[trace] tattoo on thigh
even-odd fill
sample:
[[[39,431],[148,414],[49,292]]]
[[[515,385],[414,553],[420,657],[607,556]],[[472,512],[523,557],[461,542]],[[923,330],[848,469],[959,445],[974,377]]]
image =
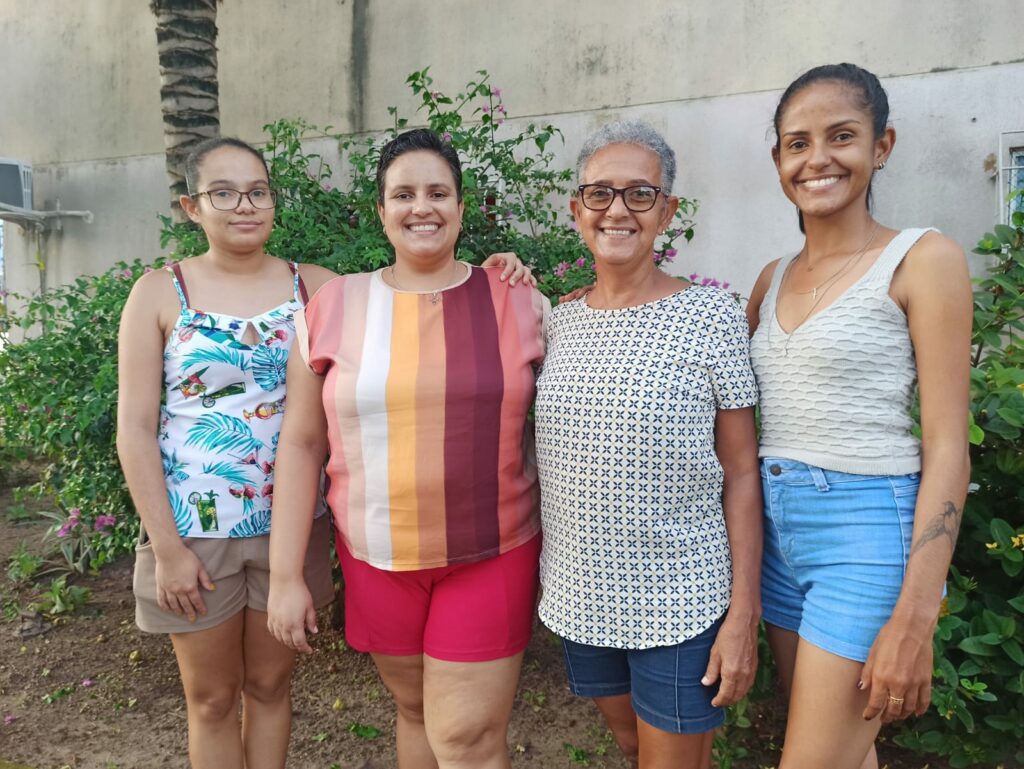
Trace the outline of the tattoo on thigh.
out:
[[[911,557],[931,541],[942,538],[947,538],[950,544],[951,552],[954,549],[962,516],[962,509],[958,509],[952,501],[945,501],[943,512],[936,516],[927,526],[916,543],[912,546]]]

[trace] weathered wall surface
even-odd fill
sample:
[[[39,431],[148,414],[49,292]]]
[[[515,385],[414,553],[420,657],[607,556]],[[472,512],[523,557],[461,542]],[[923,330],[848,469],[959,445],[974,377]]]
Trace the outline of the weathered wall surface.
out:
[[[489,69],[514,118],[546,118],[563,129],[567,140],[559,158],[569,165],[587,130],[612,116],[643,116],[664,131],[680,155],[679,193],[701,199],[697,238],[675,269],[725,277],[746,290],[761,263],[799,243],[790,206],[778,190],[765,139],[778,91],[803,70],[824,61],[855,60],[886,78],[898,140],[894,158],[878,181],[876,200],[883,221],[896,225],[935,224],[967,245],[996,217],[994,186],[982,169],[984,157],[996,149],[998,131],[1024,127],[1024,67],[1020,45],[1018,0],[989,0],[964,5],[961,0],[840,2],[754,1],[728,5],[708,0],[648,2],[641,11],[617,0],[486,2],[472,0],[227,0],[219,6],[221,115],[224,132],[259,142],[263,124],[281,116],[300,116],[343,132],[378,130],[390,124],[389,104],[411,116],[414,106],[403,81],[409,72],[430,64],[437,88],[453,92],[479,69]],[[166,209],[155,36],[147,3],[136,0],[84,0],[72,3],[5,0],[0,6],[0,70],[5,74],[0,112],[0,156],[22,158],[34,164],[36,205],[93,210],[94,224],[70,221],[42,244],[50,285],[134,257],[158,253],[156,214]],[[35,242],[7,224],[5,244],[8,288],[31,291],[37,285]],[[328,141],[318,143],[331,156],[335,150]]]

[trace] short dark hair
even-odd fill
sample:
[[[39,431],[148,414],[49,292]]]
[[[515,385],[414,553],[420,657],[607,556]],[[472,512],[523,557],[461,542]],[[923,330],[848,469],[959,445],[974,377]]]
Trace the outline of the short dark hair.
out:
[[[401,133],[385,145],[381,151],[376,174],[376,182],[378,190],[378,203],[384,204],[384,185],[386,172],[392,163],[403,154],[414,151],[430,151],[441,157],[448,165],[452,173],[458,201],[462,202],[462,167],[457,153],[450,143],[445,143],[436,132],[425,128],[420,128]]]
[[[773,122],[776,135],[775,150],[780,150],[780,125],[786,108],[794,96],[807,87],[818,82],[834,82],[848,87],[857,95],[859,108],[872,116],[873,135],[876,140],[882,136],[888,123],[889,109],[887,95],[876,75],[856,65],[848,63],[820,65],[805,72],[790,84],[783,93],[775,111]],[[871,209],[871,186],[869,182],[867,197],[867,207]],[[804,231],[802,212],[798,212],[800,230]]]
[[[263,155],[257,150],[245,142],[233,137],[213,137],[202,141],[192,148],[186,158],[185,165],[185,177],[189,194],[195,194],[199,183],[200,167],[205,156],[211,152],[223,147],[230,147],[247,151],[259,160],[265,171],[269,180],[269,171]]]

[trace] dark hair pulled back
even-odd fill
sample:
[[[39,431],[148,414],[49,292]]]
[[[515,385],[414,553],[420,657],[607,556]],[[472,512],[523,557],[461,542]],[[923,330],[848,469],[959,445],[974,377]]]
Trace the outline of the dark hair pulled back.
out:
[[[429,129],[420,128],[401,133],[385,145],[381,151],[376,173],[376,181],[378,192],[378,202],[383,205],[384,197],[385,175],[391,164],[403,154],[414,151],[430,151],[441,157],[448,165],[452,173],[458,201],[462,202],[462,167],[457,153],[451,145],[443,141],[437,133]]]
[[[876,140],[884,134],[889,119],[889,107],[887,95],[876,75],[856,65],[848,63],[821,65],[811,69],[801,75],[788,86],[782,95],[775,112],[773,122],[776,135],[775,147],[777,152],[780,148],[780,124],[785,111],[790,101],[801,91],[811,85],[820,82],[834,82],[849,87],[858,99],[858,107],[872,117],[873,136]],[[869,212],[871,207],[871,185],[869,184],[866,201]],[[800,231],[804,231],[802,212],[798,212]]]
[[[257,150],[245,142],[233,137],[213,137],[202,141],[192,148],[185,160],[185,177],[189,194],[194,194],[197,190],[199,183],[200,167],[205,156],[214,151],[223,147],[229,147],[239,149],[249,153],[259,160],[269,180],[269,171],[263,155]]]

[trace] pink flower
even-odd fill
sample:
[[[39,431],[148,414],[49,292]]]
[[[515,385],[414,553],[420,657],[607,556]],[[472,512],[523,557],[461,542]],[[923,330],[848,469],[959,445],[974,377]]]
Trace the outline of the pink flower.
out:
[[[482,107],[482,112],[486,114],[490,112],[490,108],[487,104]]]
[[[57,532],[57,538],[66,538],[71,532],[75,528],[80,525],[79,519],[69,519],[60,526]]]
[[[691,282],[695,282],[699,279],[699,275],[696,273],[691,273],[688,277],[688,278]]]
[[[585,266],[585,257],[581,257],[575,262],[575,266],[581,268]]]
[[[127,268],[119,272],[119,277],[122,279],[131,279],[133,276],[132,269]]]
[[[664,257],[667,259],[671,259],[675,257],[678,253],[677,249],[671,247],[664,250]]]
[[[569,270],[570,266],[567,262],[563,261],[556,266],[556,268],[552,271],[555,276],[560,278],[564,276],[567,271]]]
[[[80,685],[84,688],[88,688],[92,687],[95,683],[93,679],[87,678],[82,681]]]
[[[578,226],[574,219],[573,221],[572,221],[568,224],[568,228],[572,230],[578,230]]]
[[[481,205],[480,204],[479,209],[481,212],[486,214],[488,211],[488,209],[486,205]]]
[[[79,519],[81,516],[81,511],[79,507],[74,507],[69,510],[68,515],[69,519]]]
[[[155,269],[151,266],[146,266],[143,271],[145,275],[146,274],[151,272]]]
[[[321,186],[325,192],[329,192],[333,189],[333,185],[329,183],[325,183]]]
[[[497,125],[500,125],[504,123],[505,122],[504,118],[499,118],[495,121]]]
[[[446,143],[451,143],[452,139],[452,135],[450,132],[446,131],[442,134],[442,140]]]
[[[4,715],[3,721],[5,725],[9,725],[13,723],[18,717],[10,713]]]
[[[501,104],[500,104],[495,107],[495,111],[504,114],[506,113],[506,108]]]
[[[491,95],[497,98],[501,98],[501,89],[497,87],[495,87],[491,89]]]
[[[24,413],[28,412],[29,411],[29,407],[25,404],[19,404],[17,408],[18,408],[19,412]]]
[[[730,283],[729,282],[725,282],[720,286],[725,290],[726,290],[730,287]]]
[[[112,515],[99,515],[94,522],[94,531],[100,531],[107,527],[112,526],[116,524],[116,517]]]

